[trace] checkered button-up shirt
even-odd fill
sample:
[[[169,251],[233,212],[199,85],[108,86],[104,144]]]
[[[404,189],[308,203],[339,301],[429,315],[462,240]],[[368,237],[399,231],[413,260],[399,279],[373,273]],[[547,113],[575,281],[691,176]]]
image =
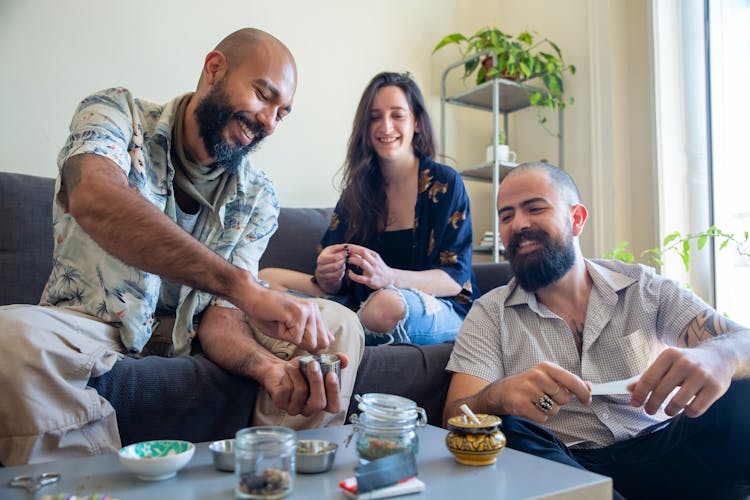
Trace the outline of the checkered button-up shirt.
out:
[[[573,335],[566,321],[537,301],[536,296],[523,290],[513,280],[506,286],[495,289],[477,300],[466,318],[459,334],[447,369],[452,372],[469,374],[491,382],[526,371],[543,361],[552,361],[583,379],[596,383],[625,379],[643,372],[667,345],[676,345],[680,331],[696,316],[709,307],[702,300],[675,282],[657,275],[645,266],[624,264],[618,261],[586,260],[587,269],[593,281],[584,328],[582,354],[578,354]],[[629,395],[593,396],[592,404],[586,407],[574,399],[543,425],[565,442],[583,448],[602,447],[635,436],[646,427],[669,418],[661,409],[654,416],[646,414],[643,408],[632,408]]]

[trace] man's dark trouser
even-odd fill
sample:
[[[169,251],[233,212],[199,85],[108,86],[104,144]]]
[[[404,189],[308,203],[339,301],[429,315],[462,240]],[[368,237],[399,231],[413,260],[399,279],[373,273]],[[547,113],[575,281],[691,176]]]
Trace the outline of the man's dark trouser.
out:
[[[681,414],[665,423],[653,427],[653,432],[646,432],[634,438],[599,449],[581,450],[569,449],[555,436],[541,427],[523,418],[509,416],[504,417],[502,427],[511,448],[611,477],[614,484],[615,494],[630,499],[719,499],[748,498],[750,491],[750,380],[734,381],[725,395],[714,403],[704,414],[697,418],[689,418]]]

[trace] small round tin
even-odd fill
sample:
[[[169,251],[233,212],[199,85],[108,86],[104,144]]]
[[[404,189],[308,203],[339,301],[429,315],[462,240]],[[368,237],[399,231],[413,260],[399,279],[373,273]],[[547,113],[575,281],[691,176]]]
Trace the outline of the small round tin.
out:
[[[319,355],[306,355],[299,358],[299,368],[305,378],[307,379],[307,368],[310,363],[317,362],[320,366],[321,371],[324,381],[328,372],[334,372],[339,380],[339,387],[341,383],[340,376],[341,365],[340,367],[340,358],[334,354],[323,354]]]

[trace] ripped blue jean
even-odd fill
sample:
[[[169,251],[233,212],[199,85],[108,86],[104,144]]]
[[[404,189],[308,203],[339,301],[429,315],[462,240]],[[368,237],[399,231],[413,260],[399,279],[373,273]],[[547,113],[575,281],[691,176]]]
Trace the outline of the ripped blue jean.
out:
[[[405,317],[400,321],[392,331],[384,333],[372,331],[365,327],[365,344],[370,346],[395,343],[409,343],[425,345],[454,340],[465,317],[454,310],[449,300],[432,296],[415,289],[390,288],[399,292],[404,300],[406,311]],[[357,313],[360,318],[362,310],[373,295],[379,292],[375,292],[361,304]]]

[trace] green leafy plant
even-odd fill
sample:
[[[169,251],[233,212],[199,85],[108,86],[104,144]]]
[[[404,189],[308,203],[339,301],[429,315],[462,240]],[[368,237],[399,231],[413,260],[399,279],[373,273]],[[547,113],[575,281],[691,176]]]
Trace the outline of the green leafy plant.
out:
[[[619,243],[617,247],[604,254],[603,258],[608,259],[614,259],[619,260],[625,263],[635,263],[635,256],[627,250],[629,243],[628,241],[624,241]]]
[[[557,107],[561,109],[574,102],[573,98],[566,100],[564,94],[563,72],[569,72],[572,76],[576,70],[575,66],[565,63],[560,48],[546,37],[536,42],[532,32],[524,31],[515,37],[505,33],[495,27],[486,27],[469,36],[458,33],[447,35],[433,48],[433,53],[448,45],[456,44],[462,57],[466,58],[473,54],[478,55],[465,63],[464,80],[477,70],[476,80],[477,84],[493,78],[504,78],[521,82],[539,78],[545,89],[529,89],[529,100],[531,104],[552,109]],[[492,56],[482,58],[479,54],[489,50],[496,55],[497,65],[492,65]],[[540,116],[540,121],[545,122],[546,118]]]
[[[498,132],[497,139],[497,144],[503,145],[506,144],[506,136],[503,130],[501,128]]]
[[[682,262],[686,272],[690,269],[690,253],[692,249],[702,250],[708,242],[715,238],[719,243],[719,251],[732,244],[740,256],[750,258],[750,233],[746,231],[739,235],[726,232],[714,226],[710,226],[707,230],[694,233],[682,234],[679,230],[666,235],[659,247],[648,249],[641,253],[641,257],[646,257],[659,266],[663,265],[665,256],[677,254]],[[630,242],[625,241],[604,255],[604,258],[617,259],[630,264],[635,261],[635,256],[626,250]]]

